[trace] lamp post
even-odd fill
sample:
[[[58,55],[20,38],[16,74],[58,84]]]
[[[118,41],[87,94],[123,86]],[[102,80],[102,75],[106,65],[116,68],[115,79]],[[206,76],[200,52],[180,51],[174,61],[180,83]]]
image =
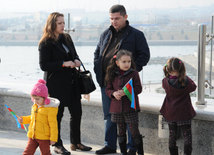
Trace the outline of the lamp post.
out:
[[[66,32],[69,33],[72,32],[70,31],[75,32],[75,29],[73,27],[71,30],[70,25],[70,13],[68,13],[68,21],[67,25],[68,25],[67,29],[63,30]]]

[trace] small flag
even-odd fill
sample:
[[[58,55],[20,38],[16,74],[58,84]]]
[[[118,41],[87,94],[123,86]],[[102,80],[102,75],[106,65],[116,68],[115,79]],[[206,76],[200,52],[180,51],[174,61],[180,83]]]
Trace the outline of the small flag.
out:
[[[136,110],[135,96],[134,93],[133,82],[132,78],[131,78],[122,89],[124,90],[124,92],[127,96],[131,102],[131,108],[135,109]]]
[[[18,121],[18,119],[14,111],[5,104],[5,106],[11,114],[15,119],[17,123],[17,127],[20,128],[24,129],[27,133],[27,129],[25,125],[24,124],[20,124]]]

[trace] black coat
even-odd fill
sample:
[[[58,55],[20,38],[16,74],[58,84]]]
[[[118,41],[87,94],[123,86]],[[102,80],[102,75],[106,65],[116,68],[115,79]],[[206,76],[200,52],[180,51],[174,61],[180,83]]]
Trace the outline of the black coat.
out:
[[[60,100],[60,104],[67,106],[71,104],[71,102],[80,102],[81,97],[77,78],[77,69],[73,68],[62,67],[63,61],[66,61],[78,59],[79,61],[79,58],[77,54],[73,43],[71,37],[67,34],[62,34],[64,35],[60,35],[58,40],[56,41],[52,39],[48,39],[40,43],[39,48],[39,59],[40,67],[44,72],[45,70],[45,80],[47,81],[47,85],[50,97],[54,97]],[[67,54],[64,48],[63,49],[62,43],[68,47],[69,51]]]
[[[126,26],[124,34],[121,40],[117,49],[124,49],[129,51],[132,52],[133,58],[136,65],[136,67],[137,71],[141,71],[143,66],[145,66],[148,62],[150,58],[150,51],[145,37],[143,33],[143,32],[140,31],[134,28],[129,25],[128,20],[127,22],[127,26]],[[102,65],[103,54],[106,50],[109,44],[110,40],[111,37],[112,39],[113,28],[114,30],[113,26],[109,26],[111,27],[109,28],[102,33],[98,44],[96,49],[94,53],[94,73],[95,71],[97,81],[102,88],[104,85],[104,76],[102,70]]]

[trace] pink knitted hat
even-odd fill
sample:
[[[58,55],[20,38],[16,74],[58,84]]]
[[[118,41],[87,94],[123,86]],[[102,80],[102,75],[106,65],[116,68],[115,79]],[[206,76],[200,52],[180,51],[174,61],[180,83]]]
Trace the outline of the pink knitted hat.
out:
[[[50,99],[48,99],[48,89],[46,85],[46,81],[42,80],[44,79],[40,79],[39,78],[38,83],[35,84],[31,92],[31,95],[35,95],[38,96],[46,98],[45,99],[45,104],[49,104],[50,103]]]

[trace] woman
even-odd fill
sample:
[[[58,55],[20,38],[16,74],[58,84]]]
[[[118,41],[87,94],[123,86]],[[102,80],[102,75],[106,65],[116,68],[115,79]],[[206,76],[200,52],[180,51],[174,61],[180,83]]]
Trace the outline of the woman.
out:
[[[82,112],[81,101],[80,103],[81,98],[76,71],[77,73],[76,67],[79,67],[81,64],[70,35],[64,33],[64,28],[65,24],[64,19],[64,15],[57,12],[55,12],[50,14],[45,25],[43,35],[39,43],[39,61],[41,69],[45,72],[45,79],[47,82],[47,86],[49,91],[50,97],[54,97],[60,100],[59,110],[57,115],[58,127],[58,140],[55,145],[54,151],[59,154],[70,154],[70,152],[64,148],[63,143],[61,139],[60,134],[61,121],[63,116],[64,108],[67,106],[71,116],[70,121],[70,134],[71,150],[79,149],[83,151],[88,151],[93,148],[81,144],[80,131],[80,127]]]

